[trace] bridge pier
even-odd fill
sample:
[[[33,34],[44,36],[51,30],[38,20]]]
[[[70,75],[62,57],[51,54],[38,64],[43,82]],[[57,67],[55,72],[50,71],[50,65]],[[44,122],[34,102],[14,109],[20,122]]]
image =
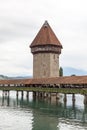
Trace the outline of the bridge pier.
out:
[[[2,96],[2,106],[3,106],[5,102],[4,103],[5,99],[7,101],[6,105],[9,106],[9,101],[10,103],[9,96],[10,95],[9,91],[4,91],[3,89]],[[5,97],[6,95],[6,99]]]
[[[86,104],[87,106],[87,94],[85,94],[84,97],[84,104]]]
[[[57,100],[61,98],[60,97],[59,93],[55,93],[47,92],[33,92],[33,96],[34,100],[36,98],[41,98],[46,99],[44,98],[49,99],[53,99]],[[66,94],[64,100],[68,99],[66,97],[66,96]]]
[[[43,92],[38,92],[38,97],[41,98],[42,98],[43,94]]]
[[[44,92],[44,98],[48,97],[47,96],[46,92]]]
[[[25,92],[21,91],[21,99],[23,100],[24,93]]]
[[[75,94],[72,94],[72,101],[75,102]]]
[[[36,92],[33,92],[33,99],[36,99]]]
[[[58,101],[59,97],[59,93],[56,93],[56,98]]]
[[[51,93],[48,93],[48,99],[51,99]]]
[[[44,98],[42,99],[46,98],[51,99],[51,95],[52,96],[50,92],[49,93],[45,92],[33,92],[33,96],[34,100],[36,98]]]
[[[9,91],[5,91],[3,90],[2,96],[9,96]]]
[[[26,91],[26,97],[28,103],[29,100],[29,91]]]
[[[18,95],[19,91],[16,91],[16,96],[18,99]]]
[[[64,102],[67,102],[67,94],[64,94],[64,100],[63,98]]]
[[[26,92],[26,96],[28,99],[29,95],[29,91]]]
[[[9,92],[8,91],[7,102],[7,106],[9,106],[10,102],[9,96]]]
[[[36,92],[36,97],[39,97],[39,92]]]
[[[41,92],[41,98],[44,98],[44,92]]]

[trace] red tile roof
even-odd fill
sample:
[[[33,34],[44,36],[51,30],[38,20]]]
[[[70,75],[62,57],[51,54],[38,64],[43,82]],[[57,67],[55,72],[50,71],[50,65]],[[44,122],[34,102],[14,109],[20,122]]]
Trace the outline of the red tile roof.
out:
[[[44,78],[32,79],[30,84],[87,84],[87,76],[66,76],[62,77],[58,77],[48,78]],[[26,84],[29,84],[29,81],[26,81]]]
[[[30,46],[31,48],[35,46],[39,46],[48,45],[54,45],[58,46],[62,48],[62,46],[60,42],[51,28],[47,21],[45,21],[45,22],[38,33],[33,41]]]
[[[44,78],[30,79],[25,79],[11,80],[0,80],[0,84],[86,84],[87,86],[87,76],[63,76],[65,77],[60,77],[48,78]]]

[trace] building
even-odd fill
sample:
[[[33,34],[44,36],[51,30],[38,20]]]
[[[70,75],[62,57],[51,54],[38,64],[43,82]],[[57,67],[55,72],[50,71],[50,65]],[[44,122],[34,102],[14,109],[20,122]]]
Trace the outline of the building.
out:
[[[33,54],[33,78],[36,78],[57,77],[59,76],[59,56],[61,53],[62,46],[60,42],[51,28],[47,21],[45,21],[45,22],[38,33],[33,41],[30,46],[32,54]]]

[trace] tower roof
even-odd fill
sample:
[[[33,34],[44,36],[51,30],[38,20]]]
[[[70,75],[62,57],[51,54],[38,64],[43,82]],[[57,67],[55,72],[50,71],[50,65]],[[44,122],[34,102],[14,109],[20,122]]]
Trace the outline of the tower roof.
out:
[[[37,46],[50,45],[54,45],[58,46],[62,48],[62,46],[60,42],[51,28],[47,21],[45,21],[45,22],[38,33],[37,34],[35,38],[32,42],[30,46],[31,48]]]

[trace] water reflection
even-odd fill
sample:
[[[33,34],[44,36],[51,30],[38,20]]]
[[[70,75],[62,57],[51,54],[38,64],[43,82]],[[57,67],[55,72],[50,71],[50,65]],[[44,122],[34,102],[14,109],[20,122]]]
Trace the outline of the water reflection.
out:
[[[68,97],[67,102],[63,102],[63,100],[56,100],[56,101],[40,99],[31,99],[30,97],[20,96],[20,93],[19,96],[7,95],[0,95],[0,106],[4,108],[10,108],[14,109],[15,108],[17,110],[19,108],[27,114],[30,119],[29,114],[31,110],[33,115],[33,117],[29,123],[32,123],[32,130],[72,130],[77,129],[77,130],[81,129],[82,130],[86,130],[87,128],[87,105],[84,105],[84,103],[82,108],[79,104],[78,106],[79,99],[76,99],[76,102],[72,102],[72,104],[69,102],[70,98],[70,96]],[[24,125],[26,125],[26,121],[24,119]],[[6,128],[2,129],[5,130],[5,129]],[[16,128],[13,129],[16,130]],[[80,105],[82,106],[82,104]],[[13,130],[12,128],[11,130]],[[24,128],[23,130],[25,130]]]

